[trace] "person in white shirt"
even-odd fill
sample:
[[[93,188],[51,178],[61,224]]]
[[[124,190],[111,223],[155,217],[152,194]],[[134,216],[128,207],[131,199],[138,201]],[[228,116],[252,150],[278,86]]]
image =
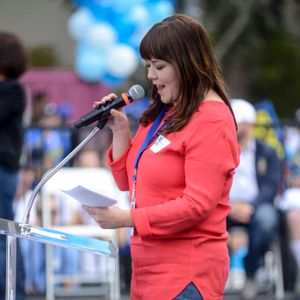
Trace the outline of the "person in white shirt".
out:
[[[247,253],[244,259],[244,264],[246,275],[246,280],[243,295],[243,299],[254,299],[257,292],[257,286],[255,280],[255,275],[265,254],[269,249],[273,241],[277,231],[278,221],[278,214],[274,202],[274,198],[278,192],[280,179],[280,163],[275,150],[258,140],[253,135],[252,130],[256,120],[256,112],[254,107],[248,102],[242,99],[232,99],[231,104],[238,126],[238,141],[241,149],[240,162],[233,179],[233,183],[230,194],[230,202],[232,209],[228,219],[228,228],[229,232],[236,227],[243,228],[248,236],[248,242]],[[229,237],[229,249],[231,239]]]

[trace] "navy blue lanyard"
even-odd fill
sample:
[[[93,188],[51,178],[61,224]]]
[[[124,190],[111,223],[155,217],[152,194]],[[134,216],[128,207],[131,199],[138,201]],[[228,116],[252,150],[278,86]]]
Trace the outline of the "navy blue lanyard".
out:
[[[135,190],[137,175],[138,164],[143,153],[151,142],[156,138],[161,131],[165,128],[167,124],[165,123],[159,128],[158,128],[161,122],[167,111],[167,108],[163,108],[163,109],[157,117],[149,130],[141,147],[137,155],[134,166],[134,170],[132,178],[133,182],[132,184],[131,205],[132,208],[135,208]]]
[[[141,156],[150,143],[158,136],[159,132],[160,132],[166,127],[166,123],[164,124],[157,130],[167,110],[168,109],[164,108],[157,117],[154,122],[147,134],[143,143],[137,155],[135,162],[135,169],[139,168],[138,167],[139,161],[141,157]]]

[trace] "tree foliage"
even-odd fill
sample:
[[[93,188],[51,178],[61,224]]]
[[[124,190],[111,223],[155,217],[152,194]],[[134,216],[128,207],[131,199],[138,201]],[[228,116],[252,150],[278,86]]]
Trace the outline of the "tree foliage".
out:
[[[295,109],[300,107],[300,24],[300,6],[299,1],[269,0],[207,0],[203,2],[204,17],[203,22],[214,38],[217,53],[224,68],[225,77],[228,79],[233,97],[242,97],[252,102],[256,102],[266,98],[271,99],[276,107],[277,112],[281,118],[293,118]]]

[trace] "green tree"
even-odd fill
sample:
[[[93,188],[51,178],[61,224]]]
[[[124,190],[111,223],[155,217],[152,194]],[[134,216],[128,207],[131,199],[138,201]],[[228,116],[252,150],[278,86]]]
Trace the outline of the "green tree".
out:
[[[231,89],[232,97],[242,97],[252,102],[256,102],[268,98],[272,100],[280,117],[285,118],[293,118],[295,109],[300,107],[300,31],[300,6],[299,1],[269,0],[207,0],[202,1],[203,17],[202,21],[215,40],[216,50],[224,69],[224,74]]]

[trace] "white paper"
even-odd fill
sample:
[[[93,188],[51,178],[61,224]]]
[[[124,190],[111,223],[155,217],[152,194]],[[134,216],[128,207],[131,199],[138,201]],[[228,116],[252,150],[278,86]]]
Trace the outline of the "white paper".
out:
[[[69,190],[61,190],[65,193],[74,198],[78,201],[83,205],[93,207],[108,207],[117,203],[117,201],[113,199],[98,193],[97,193],[79,185],[79,186]]]

